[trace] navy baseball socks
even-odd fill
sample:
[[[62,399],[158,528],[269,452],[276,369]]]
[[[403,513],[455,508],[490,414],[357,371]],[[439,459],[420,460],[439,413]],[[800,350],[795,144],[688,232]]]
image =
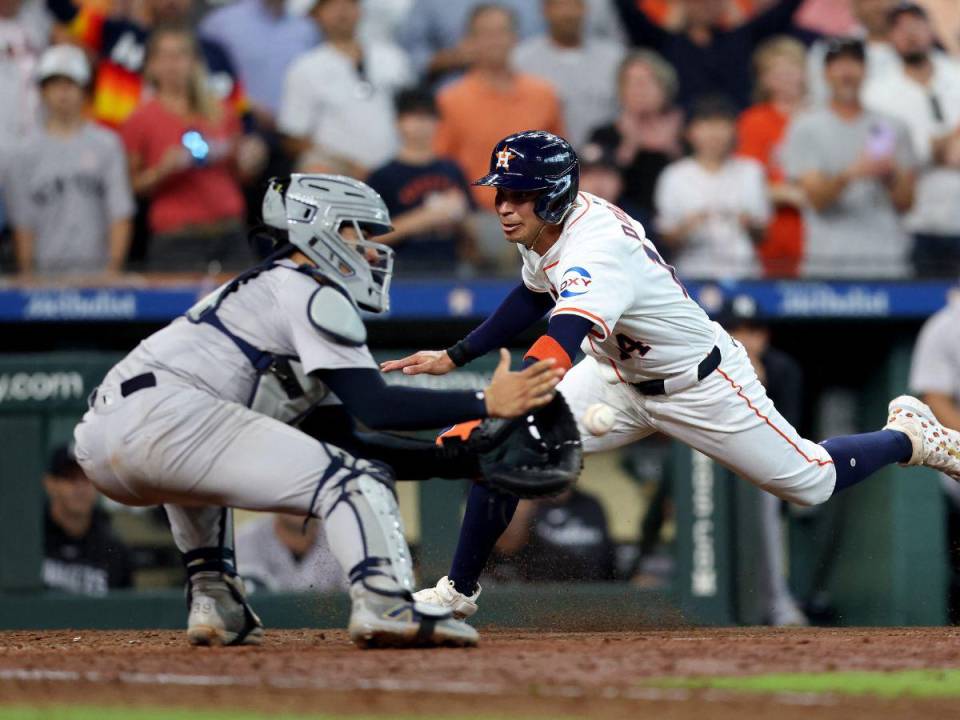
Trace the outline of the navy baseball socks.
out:
[[[887,425],[879,432],[835,438],[823,442],[822,445],[834,459],[837,476],[834,494],[860,481],[886,464],[921,465],[940,472],[960,483],[960,432],[943,426],[929,407],[916,397],[902,395],[889,402]]]
[[[469,596],[476,592],[478,580],[499,538],[510,524],[518,503],[517,497],[498,492],[475,483],[471,488],[457,546],[452,563],[449,579],[454,582],[457,592]]]
[[[894,463],[906,463],[912,458],[913,446],[910,439],[904,432],[888,429],[875,432],[831,438],[820,443],[827,451],[833,460],[836,472],[836,483],[833,491],[833,495],[858,483],[881,468]]]

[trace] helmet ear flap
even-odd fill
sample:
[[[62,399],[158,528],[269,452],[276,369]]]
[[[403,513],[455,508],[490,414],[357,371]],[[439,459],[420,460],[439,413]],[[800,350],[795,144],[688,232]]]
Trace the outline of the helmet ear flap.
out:
[[[575,172],[561,176],[554,181],[551,188],[543,192],[537,200],[534,209],[537,216],[546,223],[558,225],[575,202],[579,184],[575,182],[576,168]]]

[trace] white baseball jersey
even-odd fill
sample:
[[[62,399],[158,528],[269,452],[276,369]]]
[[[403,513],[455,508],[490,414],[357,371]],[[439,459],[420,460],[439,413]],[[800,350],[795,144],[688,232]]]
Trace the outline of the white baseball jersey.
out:
[[[523,281],[530,290],[549,293],[557,300],[553,314],[575,314],[591,320],[593,326],[582,346],[587,357],[574,365],[558,386],[578,422],[586,452],[610,450],[659,432],[686,443],[766,491],[792,502],[805,505],[822,503],[832,495],[836,475],[832,459],[823,447],[801,437],[774,407],[743,349],[693,301],[645,235],[642,226],[608,201],[580,192],[577,205],[565,223],[559,241],[542,257],[521,247]],[[614,410],[614,426],[603,436],[592,435],[582,421],[587,408],[596,403],[606,404]],[[655,378],[689,377],[692,371],[694,381],[660,395],[643,395],[630,384]],[[698,382],[696,368],[716,346],[721,354],[720,366]]]
[[[523,259],[522,278],[528,288],[537,292],[548,292],[557,300],[553,314],[575,314],[590,320],[595,324],[582,346],[584,353],[595,358],[608,382],[636,382],[675,375],[695,365],[711,351],[715,343],[716,329],[703,310],[691,299],[671,268],[663,262],[641,225],[616,206],[596,196],[582,192],[578,196],[578,204],[565,223],[559,239],[543,257],[519,245]]]

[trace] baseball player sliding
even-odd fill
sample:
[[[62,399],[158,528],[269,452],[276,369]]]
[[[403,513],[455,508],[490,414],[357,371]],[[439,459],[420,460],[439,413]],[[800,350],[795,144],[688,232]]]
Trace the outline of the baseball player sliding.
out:
[[[175,540],[187,567],[188,637],[193,644],[257,644],[264,628],[244,597],[234,558],[230,507],[322,517],[330,548],[351,582],[350,636],[359,646],[474,645],[478,634],[444,610],[414,602],[411,564],[395,497],[391,464],[424,467],[427,473],[463,477],[462,462],[440,463],[432,443],[353,433],[351,415],[373,429],[434,429],[478,416],[508,418],[524,415],[551,402],[562,372],[547,361],[518,372],[509,372],[507,351],[485,392],[420,390],[386,385],[365,343],[366,333],[358,308],[380,313],[388,307],[393,250],[367,238],[390,229],[389,215],[380,197],[362,182],[329,175],[293,175],[288,182],[273,182],[264,199],[264,221],[276,243],[276,251],[265,261],[215,291],[180,318],[145,340],[111,370],[91,396],[90,408],[75,430],[77,460],[97,487],[112,499],[131,505],[165,504]],[[335,442],[321,441],[290,425],[309,412],[318,433],[339,439]]]
[[[578,160],[569,142],[544,131],[528,131],[506,137],[493,150],[489,173],[474,183],[496,189],[495,205],[506,241],[516,243],[522,258],[522,281],[484,323],[446,351],[424,351],[380,366],[386,372],[444,374],[500,346],[549,313],[548,331],[525,354],[528,362],[552,358],[568,372],[558,387],[578,421],[584,452],[610,450],[659,431],[685,442],[764,490],[798,505],[816,505],[892,463],[930,466],[960,481],[960,433],[944,428],[925,404],[906,395],[890,401],[888,424],[879,432],[832,438],[818,444],[801,437],[773,406],[743,349],[691,299],[671,267],[665,264],[641,225],[609,201],[578,191]],[[497,540],[509,523],[518,500],[475,484],[471,490],[451,570],[436,586],[415,593],[415,598],[453,610],[458,618],[475,614],[480,590],[477,580]],[[610,407],[614,415],[608,433],[591,435],[583,416],[597,402]],[[578,348],[586,357],[573,366]]]

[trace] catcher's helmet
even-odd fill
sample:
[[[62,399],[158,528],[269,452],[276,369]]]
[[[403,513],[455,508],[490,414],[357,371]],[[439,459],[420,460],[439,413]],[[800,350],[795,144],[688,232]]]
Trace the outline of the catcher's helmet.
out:
[[[368,239],[392,230],[388,211],[380,196],[366,184],[344,176],[320,174],[293,174],[284,180],[272,179],[263,200],[262,215],[265,226],[286,232],[286,240],[312,260],[327,277],[341,285],[361,308],[377,314],[389,310],[389,290],[393,269],[394,251],[388,246]],[[341,234],[345,227],[351,228],[352,239],[348,241]]]
[[[545,131],[524,131],[506,137],[495,146],[491,156],[489,173],[472,184],[480,186],[501,187],[509,190],[526,191],[543,191],[537,199],[534,208],[538,217],[548,224],[560,224],[576,201],[579,185],[579,162],[573,147],[565,139]]]

